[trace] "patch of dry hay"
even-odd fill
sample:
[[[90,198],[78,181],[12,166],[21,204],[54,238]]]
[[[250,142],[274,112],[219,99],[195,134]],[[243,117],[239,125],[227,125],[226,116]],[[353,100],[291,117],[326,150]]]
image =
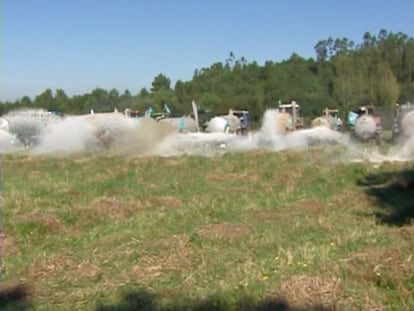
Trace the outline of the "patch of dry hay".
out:
[[[81,192],[75,189],[71,188],[67,190],[66,193],[68,196],[72,197],[76,197],[80,195],[81,193]]]
[[[314,199],[303,199],[294,202],[290,204],[286,205],[287,208],[295,212],[302,212],[306,211],[314,213],[318,213],[324,209],[324,205],[320,202]]]
[[[363,291],[365,292],[360,292],[355,295],[355,297],[348,297],[338,302],[338,310],[361,311],[359,310],[368,311],[384,311],[388,310],[381,304],[378,298],[378,294],[367,291]]]
[[[29,284],[39,284],[38,288],[40,289],[43,282],[48,283],[50,279],[59,279],[60,282],[70,279],[91,278],[95,277],[99,273],[100,269],[87,261],[79,263],[68,256],[64,255],[56,255],[49,257],[44,257],[37,260],[28,267],[24,279]],[[39,292],[36,294],[43,294]]]
[[[48,233],[59,234],[67,232],[66,228],[61,222],[59,218],[56,214],[48,212],[44,212],[40,210],[35,210],[30,213],[21,215],[17,218],[19,222],[27,223],[30,222],[36,222],[45,228]]]
[[[413,239],[414,235],[414,223],[410,225],[406,225],[398,229],[400,235],[405,239],[414,243]],[[414,245],[413,243],[413,247],[414,249]]]
[[[258,209],[251,211],[248,215],[254,219],[265,221],[282,221],[295,216],[302,216],[304,212],[315,214],[321,213],[326,207],[325,205],[318,201],[313,199],[301,199],[303,200],[296,201],[289,204],[285,204],[277,207],[277,209]]]
[[[191,245],[190,239],[188,235],[183,234],[181,235],[174,235],[166,239],[161,241],[156,245],[157,251],[155,254],[147,252],[142,255],[137,264],[132,267],[131,272],[134,277],[141,282],[146,282],[154,280],[171,271],[182,271],[188,269],[192,262],[194,255],[194,251]]]
[[[155,197],[150,200],[152,206],[163,209],[173,209],[180,208],[183,204],[183,202],[179,199],[175,197],[171,196],[162,196],[158,197]]]
[[[13,238],[9,235],[3,232],[0,232],[1,254],[2,256],[6,257],[13,256],[17,254],[19,254],[19,249],[15,244]]]
[[[213,239],[222,239],[232,241],[247,236],[250,232],[250,228],[246,227],[246,225],[241,225],[225,223],[220,223],[218,224],[213,224],[205,225],[201,227],[197,230],[197,234],[204,238]]]
[[[197,205],[198,206],[208,206],[213,199],[209,196],[204,194],[199,194],[191,197],[188,202],[191,206]]]
[[[56,277],[56,276],[73,269],[73,267],[76,267],[76,263],[70,257],[62,255],[58,255],[60,256],[56,256],[48,258],[42,258],[36,261],[29,266],[26,275],[29,280],[34,281],[43,279]]]
[[[330,207],[338,209],[338,208],[345,209],[343,208],[354,210],[360,210],[362,205],[365,209],[365,206],[372,204],[373,200],[363,192],[358,191],[350,189],[346,189],[331,198],[328,204]]]
[[[104,198],[99,198],[90,203],[88,206],[75,209],[78,214],[82,219],[84,217],[84,213],[91,214],[89,216],[93,218],[97,218],[113,220],[120,220],[125,218],[137,212],[141,211],[146,207],[140,202],[118,202],[114,200],[109,198],[103,197]]]
[[[278,221],[283,220],[289,217],[289,215],[284,214],[286,213],[281,213],[280,211],[276,211],[272,209],[262,209],[258,210],[254,210],[250,213],[248,213],[248,218],[250,219],[254,219],[262,221]]]
[[[96,276],[99,272],[100,271],[98,267],[88,262],[83,262],[79,264],[78,264],[76,268],[76,270],[77,274],[83,277],[92,278]]]
[[[251,183],[255,184],[259,182],[261,178],[258,174],[246,173],[242,173],[224,172],[224,174],[221,170],[220,172],[210,172],[206,174],[205,179],[207,182],[211,182],[213,183],[218,182],[235,181],[239,181],[243,183]]]
[[[362,252],[357,252],[342,261],[341,268],[346,274],[360,282],[364,282],[372,285],[373,286],[391,286],[397,289],[400,301],[403,305],[412,294],[412,289],[403,281],[407,278],[414,274],[414,260],[412,254],[408,255],[402,255],[398,249],[394,248],[383,248],[381,249],[369,249]]]
[[[360,252],[356,252],[350,255],[349,257],[342,260],[341,267],[359,279],[364,281],[373,282],[377,284],[381,282],[381,277],[384,272],[388,275],[396,279],[401,279],[407,276],[414,274],[414,259],[412,255],[404,257],[398,249],[394,248],[382,248],[380,249],[370,249]]]
[[[342,296],[343,291],[340,279],[303,276],[296,276],[283,282],[280,286],[277,292],[277,296],[286,300],[294,307],[301,308],[309,308],[316,305],[319,305],[327,308],[336,306],[338,301]]]

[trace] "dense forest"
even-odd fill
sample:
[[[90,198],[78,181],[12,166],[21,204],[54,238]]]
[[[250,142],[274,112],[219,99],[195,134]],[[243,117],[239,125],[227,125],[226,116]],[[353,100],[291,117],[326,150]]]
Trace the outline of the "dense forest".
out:
[[[143,111],[150,105],[155,111],[160,110],[167,103],[174,115],[181,115],[191,112],[190,102],[194,99],[201,108],[210,110],[218,114],[227,112],[229,108],[249,110],[252,121],[258,121],[266,108],[276,107],[279,102],[287,102],[294,99],[301,105],[303,114],[309,117],[319,116],[324,107],[338,108],[344,112],[363,104],[373,104],[378,107],[391,107],[397,100],[403,103],[414,100],[414,39],[400,32],[394,33],[381,30],[377,36],[367,32],[363,35],[362,42],[357,44],[346,38],[330,38],[317,42],[314,47],[316,57],[306,59],[294,53],[289,59],[279,62],[267,61],[261,66],[255,61],[248,61],[243,57],[237,58],[232,51],[224,62],[217,62],[206,68],[196,69],[191,81],[177,81],[173,88],[170,80],[163,72],[153,78],[151,90],[143,89],[133,96],[128,89],[121,92],[116,89],[108,90],[97,88],[86,94],[69,97],[63,89],[52,90],[48,89],[32,99],[26,96],[13,102],[0,102],[0,115],[19,107],[40,108],[56,111],[66,114],[78,114],[87,113],[92,109],[96,112],[112,111],[116,108],[121,111],[127,108]]]

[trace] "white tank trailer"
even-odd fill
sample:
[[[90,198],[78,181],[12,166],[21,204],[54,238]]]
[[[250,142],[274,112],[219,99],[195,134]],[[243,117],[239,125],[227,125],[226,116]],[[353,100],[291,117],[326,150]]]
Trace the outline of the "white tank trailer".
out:
[[[185,116],[181,117],[171,117],[163,118],[158,120],[159,123],[169,123],[172,127],[176,129],[181,133],[189,133],[196,132],[198,131],[198,127],[197,123],[193,118]]]
[[[398,102],[395,105],[394,115],[392,127],[392,138],[395,143],[399,140],[405,140],[412,136],[414,132],[414,105],[410,103],[405,104],[400,106]]]
[[[207,124],[205,131],[211,133],[226,133],[235,134],[246,135],[249,129],[249,115],[248,111],[244,110],[236,110],[230,109],[227,115],[216,116],[211,119]]]
[[[240,127],[241,122],[239,118],[233,115],[224,115],[222,116],[218,116],[214,117],[209,121],[205,131],[211,133],[235,133]]]
[[[361,141],[366,141],[374,139],[378,145],[381,143],[381,134],[382,130],[381,125],[381,118],[374,115],[374,107],[371,105],[367,106],[361,106],[358,110],[350,112],[348,115],[348,123],[351,127],[353,137]]]

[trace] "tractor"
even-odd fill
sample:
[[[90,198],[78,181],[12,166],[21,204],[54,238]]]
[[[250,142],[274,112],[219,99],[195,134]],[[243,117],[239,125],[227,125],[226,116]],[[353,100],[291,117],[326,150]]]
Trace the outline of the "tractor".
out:
[[[283,133],[300,129],[304,129],[304,120],[301,116],[301,109],[300,105],[295,102],[297,101],[292,101],[288,104],[280,104],[278,108],[278,112],[276,123],[277,127],[277,133]]]
[[[325,108],[323,111],[322,116],[315,118],[311,123],[311,127],[324,126],[330,129],[341,132],[343,131],[343,124],[341,119],[339,116],[339,110],[337,109],[333,109]]]

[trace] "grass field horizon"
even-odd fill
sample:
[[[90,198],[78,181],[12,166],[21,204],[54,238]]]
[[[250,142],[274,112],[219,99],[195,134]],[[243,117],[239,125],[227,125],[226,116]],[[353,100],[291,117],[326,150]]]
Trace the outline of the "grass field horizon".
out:
[[[145,157],[140,158],[94,154],[63,156],[34,156],[23,154],[2,155],[2,284],[24,284],[29,292],[27,298],[16,302],[0,301],[6,309],[67,310],[396,310],[414,310],[414,257],[414,210],[412,198],[414,186],[413,162],[392,162],[372,163],[365,161],[349,163],[344,146],[274,152],[261,150],[217,156]]]

